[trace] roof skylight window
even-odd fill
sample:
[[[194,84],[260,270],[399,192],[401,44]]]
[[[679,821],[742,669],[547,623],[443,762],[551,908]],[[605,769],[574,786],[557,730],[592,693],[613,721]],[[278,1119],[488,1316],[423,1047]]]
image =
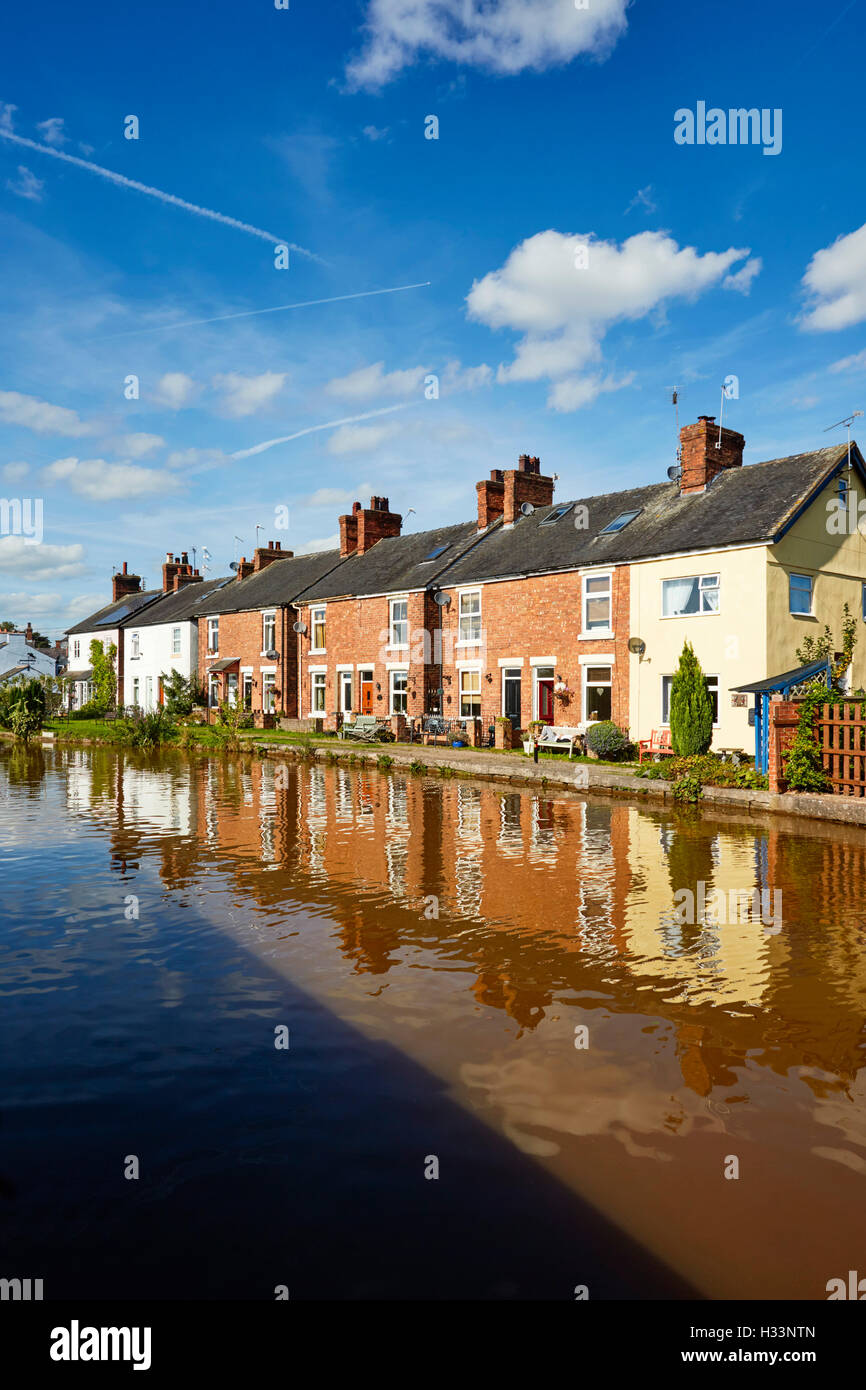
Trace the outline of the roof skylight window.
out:
[[[640,508],[635,510],[627,511],[621,513],[610,522],[598,535],[613,534],[617,533],[622,530],[640,514]]]

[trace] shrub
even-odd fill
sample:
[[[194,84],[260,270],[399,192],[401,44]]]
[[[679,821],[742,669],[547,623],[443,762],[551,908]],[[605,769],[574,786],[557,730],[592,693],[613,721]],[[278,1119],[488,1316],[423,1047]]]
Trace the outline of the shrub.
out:
[[[96,700],[91,700],[78,708],[69,711],[69,719],[74,721],[83,720],[99,720],[104,718],[107,707]]]
[[[830,790],[830,783],[823,769],[821,752],[817,742],[814,725],[820,706],[827,702],[834,703],[824,687],[817,687],[808,691],[800,708],[797,731],[793,742],[784,760],[784,775],[789,789],[807,792],[826,792]]]
[[[426,770],[425,766],[421,761],[416,759],[409,764],[409,772],[415,774],[423,774]]]
[[[388,771],[393,765],[393,759],[390,755],[382,754],[377,759],[377,767],[382,771]]]
[[[204,688],[197,675],[193,673],[189,678],[184,677],[180,671],[174,669],[169,673],[161,673],[161,678],[165,702],[165,710],[174,719],[190,716],[195,708],[204,704],[205,695]]]
[[[670,726],[672,747],[677,754],[684,756],[706,753],[712,740],[713,709],[704,674],[690,643],[685,641],[677,670],[673,678],[670,696]]]
[[[587,731],[586,738],[587,746],[600,757],[616,760],[622,757],[630,746],[627,738],[619,727],[611,721],[601,721],[591,725]]]
[[[10,727],[17,740],[27,743],[32,735],[40,731],[44,723],[46,711],[46,700],[45,693],[38,681],[27,681],[12,688],[12,696],[7,707],[7,716]]]
[[[173,720],[162,707],[153,711],[141,713],[129,718],[117,722],[123,741],[134,747],[147,748],[160,746],[176,737],[177,731]]]

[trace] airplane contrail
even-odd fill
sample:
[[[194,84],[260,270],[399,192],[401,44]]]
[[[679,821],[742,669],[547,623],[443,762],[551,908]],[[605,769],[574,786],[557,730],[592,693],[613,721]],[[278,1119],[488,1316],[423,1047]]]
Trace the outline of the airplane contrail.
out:
[[[235,460],[247,458],[261,453],[273,447],[313,433],[369,419],[409,408],[420,402],[411,401],[344,418],[308,427],[287,436],[271,439],[249,448],[232,453],[230,457]]]
[[[320,305],[394,293],[428,286],[433,282],[420,282],[418,283],[323,298],[206,318],[125,331],[121,333],[101,336],[87,341],[103,341],[141,334],[155,333],[248,317]]]
[[[88,161],[0,128],[0,137],[6,140],[94,173],[121,187],[127,187],[194,214],[244,232],[274,244],[281,243],[287,245],[293,251],[314,261],[322,260],[309,250],[247,223],[196,204]]]

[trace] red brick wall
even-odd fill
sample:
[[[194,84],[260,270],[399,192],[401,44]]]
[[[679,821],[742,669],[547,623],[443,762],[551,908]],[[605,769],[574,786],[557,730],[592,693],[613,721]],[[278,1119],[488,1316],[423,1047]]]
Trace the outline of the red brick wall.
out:
[[[208,660],[207,641],[207,618],[199,618],[199,677],[207,688],[209,670],[218,658],[239,657],[239,666],[231,669],[238,673],[239,691],[242,687],[240,667],[251,667],[253,671],[252,710],[261,712],[262,708],[262,667],[276,667],[275,709],[291,717],[297,716],[296,638],[292,628],[295,610],[279,607],[276,611],[276,642],[277,660],[269,660],[261,655],[263,631],[262,614],[259,610],[219,615],[219,654]],[[220,697],[225,698],[227,673],[222,672]]]
[[[582,722],[582,667],[578,658],[613,652],[612,719],[627,731],[629,725],[629,570],[626,565],[613,571],[612,622],[615,638],[580,641],[582,586],[577,572],[486,584],[482,586],[482,646],[458,647],[459,608],[457,592],[446,588],[453,602],[441,610],[427,594],[408,595],[410,646],[406,665],[410,673],[408,715],[421,715],[438,706],[438,686],[443,688],[442,712],[448,717],[460,717],[458,660],[482,660],[481,715],[485,730],[502,711],[501,658],[522,657],[522,723],[524,728],[532,718],[532,656],[555,655],[555,675],[565,681],[571,693],[568,702],[554,699],[554,723],[564,725]],[[402,659],[402,653],[386,649],[389,618],[388,597],[331,600],[326,606],[326,653],[310,655],[311,627],[309,606],[298,614],[309,630],[301,640],[301,714],[306,718],[310,709],[310,666],[326,666],[326,715],[337,705],[337,665],[344,662],[354,665],[355,709],[359,700],[357,664],[369,663],[374,671],[374,713],[384,716],[390,713],[388,663]]]
[[[784,761],[795,739],[799,720],[799,703],[770,698],[769,705],[768,755],[768,771],[769,791],[779,793],[786,791],[786,783],[784,777]]]

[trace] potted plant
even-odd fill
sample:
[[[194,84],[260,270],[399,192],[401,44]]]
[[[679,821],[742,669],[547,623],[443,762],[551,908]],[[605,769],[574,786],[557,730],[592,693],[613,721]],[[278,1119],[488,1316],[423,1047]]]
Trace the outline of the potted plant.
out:
[[[532,720],[527,727],[526,736],[523,741],[524,752],[528,755],[533,754],[534,745],[544,725],[543,721],[539,720]]]

